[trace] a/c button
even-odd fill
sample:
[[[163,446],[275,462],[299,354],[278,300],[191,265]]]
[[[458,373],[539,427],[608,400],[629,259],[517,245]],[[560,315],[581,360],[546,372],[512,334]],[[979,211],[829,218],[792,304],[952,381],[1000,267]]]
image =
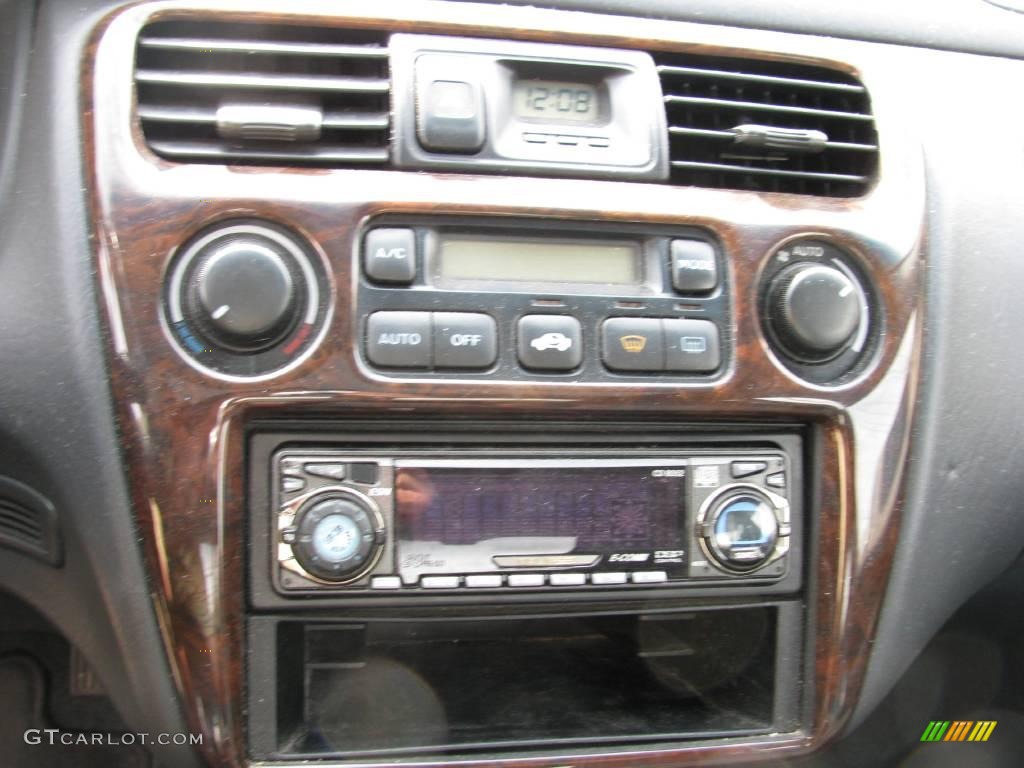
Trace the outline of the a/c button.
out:
[[[376,365],[384,367],[429,367],[431,362],[431,314],[427,312],[382,311],[374,313],[368,317],[366,347],[368,359]]]

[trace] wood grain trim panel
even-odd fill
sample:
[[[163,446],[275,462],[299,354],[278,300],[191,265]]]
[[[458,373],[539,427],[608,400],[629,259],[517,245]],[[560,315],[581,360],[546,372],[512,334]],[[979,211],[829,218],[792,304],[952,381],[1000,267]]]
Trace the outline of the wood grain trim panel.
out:
[[[361,418],[405,414],[455,417],[651,418],[697,421],[797,419],[816,426],[821,454],[815,505],[821,531],[816,569],[813,717],[806,731],[732,743],[470,763],[515,766],[665,766],[732,762],[760,754],[774,758],[816,747],[843,727],[858,697],[898,534],[903,473],[920,351],[924,194],[920,147],[900,131],[900,94],[884,78],[898,51],[884,46],[698,25],[524,8],[402,1],[383,7],[338,1],[327,14],[322,4],[300,0],[280,15],[276,4],[255,0],[244,13],[235,3],[158,2],[127,7],[103,22],[83,58],[83,130],[97,267],[109,339],[109,365],[134,505],[164,637],[191,729],[204,735],[203,753],[211,765],[246,764],[242,715],[244,590],[244,425],[256,416],[320,413]],[[880,180],[866,198],[843,200],[673,187],[661,184],[414,173],[383,170],[277,169],[172,164],[147,151],[133,115],[132,64],[136,32],[154,17],[220,18],[224,15],[266,21],[354,26],[648,49],[687,50],[835,63],[859,75],[872,93],[882,149]],[[734,368],[712,384],[618,386],[608,384],[392,379],[363,367],[353,343],[353,249],[365,220],[378,213],[500,215],[701,226],[714,231],[728,255],[736,352]],[[204,225],[237,217],[262,217],[290,228],[307,239],[334,276],[336,295],[328,332],[308,360],[271,380],[247,383],[219,381],[188,366],[171,347],[159,320],[163,273],[176,247]],[[836,390],[810,386],[795,378],[772,356],[755,310],[759,274],[775,244],[800,233],[829,238],[855,254],[884,306],[885,332],[875,358],[858,379]]]

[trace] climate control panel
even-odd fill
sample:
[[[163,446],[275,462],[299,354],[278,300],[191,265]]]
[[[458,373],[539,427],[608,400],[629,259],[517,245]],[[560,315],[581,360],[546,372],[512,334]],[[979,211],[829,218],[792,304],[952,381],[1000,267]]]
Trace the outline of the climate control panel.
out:
[[[372,223],[361,238],[361,269],[357,313],[361,328],[360,353],[369,367],[392,377],[449,376],[510,379],[631,380],[669,379],[712,380],[721,375],[732,356],[729,316],[729,278],[721,245],[710,232],[694,228],[660,228],[631,225],[600,226],[563,222],[468,221],[464,219],[387,217]]]

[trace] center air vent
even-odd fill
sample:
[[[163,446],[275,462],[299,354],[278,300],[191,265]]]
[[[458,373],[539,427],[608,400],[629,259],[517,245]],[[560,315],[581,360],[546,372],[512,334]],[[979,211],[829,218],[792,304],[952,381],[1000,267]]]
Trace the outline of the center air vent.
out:
[[[854,78],[832,69],[760,60],[719,58],[685,54],[657,54],[656,59],[663,90],[669,134],[671,178],[674,183],[696,186],[843,197],[863,196],[874,179],[877,165],[877,138],[867,92]]]
[[[322,28],[232,23],[158,22],[144,29],[138,43],[135,77],[139,117],[145,139],[155,153],[178,162],[195,162],[346,166],[382,165],[389,160],[389,75],[386,33]]]

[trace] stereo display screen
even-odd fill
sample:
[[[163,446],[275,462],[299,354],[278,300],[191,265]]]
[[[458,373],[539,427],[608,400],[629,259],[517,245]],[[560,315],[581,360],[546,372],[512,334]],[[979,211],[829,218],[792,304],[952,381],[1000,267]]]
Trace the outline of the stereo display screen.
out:
[[[685,475],[684,467],[586,467],[516,466],[502,467],[398,466],[395,477],[395,505],[398,569],[408,583],[425,574],[462,574],[508,570],[557,570],[570,569],[633,570],[654,567],[670,570],[684,565]],[[661,559],[655,564],[655,551]]]

